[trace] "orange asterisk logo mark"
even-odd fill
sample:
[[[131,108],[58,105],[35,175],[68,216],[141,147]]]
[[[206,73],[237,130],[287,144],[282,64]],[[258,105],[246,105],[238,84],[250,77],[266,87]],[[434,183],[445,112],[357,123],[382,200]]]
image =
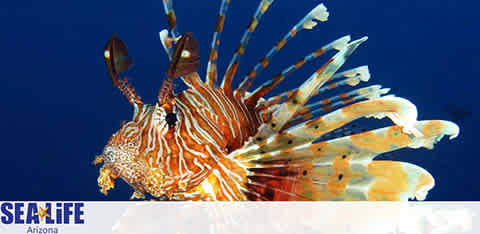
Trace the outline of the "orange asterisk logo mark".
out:
[[[39,216],[41,222],[42,220],[43,222],[44,217],[50,217],[50,216],[47,212],[49,208],[48,207],[44,208],[43,208],[39,206],[38,205],[38,209],[39,211],[34,214],[38,216]]]

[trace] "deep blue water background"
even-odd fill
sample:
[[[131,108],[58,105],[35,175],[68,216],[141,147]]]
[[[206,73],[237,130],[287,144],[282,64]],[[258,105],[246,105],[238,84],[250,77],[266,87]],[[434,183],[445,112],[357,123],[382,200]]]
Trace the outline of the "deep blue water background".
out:
[[[131,75],[134,86],[145,102],[154,102],[168,64],[168,60],[158,39],[158,31],[167,27],[161,0],[145,1],[106,0],[102,1],[27,1],[6,1],[0,8],[1,29],[0,38],[1,91],[0,95],[1,123],[0,156],[1,200],[126,200],[131,194],[131,189],[118,180],[116,189],[107,197],[100,193],[97,186],[98,167],[91,164],[96,155],[100,154],[109,136],[120,127],[120,121],[131,119],[131,108],[125,99],[111,84],[104,65],[103,50],[105,43],[114,31],[127,44],[135,65]],[[396,154],[395,159],[412,162],[430,171],[436,179],[436,186],[429,194],[428,200],[478,200],[478,146],[476,142],[477,103],[480,54],[479,37],[478,1],[415,0],[397,1],[327,1],[325,3],[331,14],[328,22],[320,24],[311,31],[302,31],[273,59],[270,67],[260,75],[259,83],[313,50],[343,35],[350,34],[354,40],[368,34],[369,40],[356,51],[345,65],[345,68],[368,64],[372,74],[371,84],[378,83],[392,88],[392,93],[407,98],[418,106],[420,119],[453,119],[442,108],[451,102],[474,112],[472,116],[458,123],[461,129],[460,136],[452,141],[444,139],[432,150],[404,150]],[[242,76],[305,14],[319,2],[311,0],[286,1],[277,0],[262,20],[247,49],[236,78]],[[193,31],[201,46],[202,64],[200,71],[203,77],[220,0],[199,1],[187,0],[176,0],[174,4],[181,32]],[[219,67],[222,75],[258,1],[235,1],[231,3],[222,40]],[[322,63],[321,59],[297,71],[280,88],[284,90],[296,87]]]

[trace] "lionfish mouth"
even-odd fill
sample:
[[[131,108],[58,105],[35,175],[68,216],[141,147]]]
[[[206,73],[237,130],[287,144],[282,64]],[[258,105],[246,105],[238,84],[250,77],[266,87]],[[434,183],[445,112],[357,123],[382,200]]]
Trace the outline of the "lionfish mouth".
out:
[[[94,164],[103,163],[99,176],[97,180],[101,192],[107,195],[109,190],[115,187],[114,181],[118,178],[123,180],[135,189],[135,191],[131,198],[140,198],[144,199],[146,193],[150,194],[158,199],[164,199],[161,197],[166,196],[168,191],[161,185],[167,185],[167,178],[161,170],[157,168],[153,168],[149,167],[140,161],[128,160],[128,157],[122,156],[116,156],[120,153],[115,154],[110,151],[106,150],[106,153],[96,158]]]

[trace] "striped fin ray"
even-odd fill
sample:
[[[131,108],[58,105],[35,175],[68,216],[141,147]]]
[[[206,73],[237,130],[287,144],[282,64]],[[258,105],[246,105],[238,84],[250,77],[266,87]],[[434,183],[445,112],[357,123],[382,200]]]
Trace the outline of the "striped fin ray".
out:
[[[210,53],[207,67],[206,82],[211,88],[217,85],[217,65],[218,53],[218,49],[220,42],[220,37],[224,26],[226,15],[230,1],[231,0],[222,0],[218,16],[216,25],[211,44]]]
[[[261,0],[254,15],[253,15],[251,20],[244,33],[234,54],[231,60],[221,83],[221,87],[227,95],[232,95],[232,82],[236,72],[239,64],[240,58],[244,54],[247,45],[251,36],[257,27],[262,17],[269,8],[274,1],[275,0]]]
[[[281,49],[285,46],[285,44],[299,32],[304,29],[311,29],[317,24],[316,20],[323,22],[327,20],[329,14],[326,7],[321,3],[312,10],[301,20],[286,34],[283,37],[255,66],[247,75],[243,80],[240,85],[236,90],[236,96],[240,98],[244,97],[247,90],[251,85],[253,80],[261,70],[267,67],[271,60],[274,55]]]
[[[343,65],[346,60],[360,44],[367,40],[367,36],[350,43],[343,49],[336,54],[318,70],[311,75],[309,79],[302,84],[289,98],[289,99],[280,105],[280,106],[265,123],[260,126],[258,131],[249,143],[248,141],[246,148],[250,146],[265,145],[265,140],[280,131],[293,117],[302,106],[306,103],[316,90],[327,82],[339,68]]]
[[[179,35],[177,27],[177,21],[174,9],[173,8],[173,0],[162,0],[164,7],[165,12],[169,26],[169,30],[170,32],[174,37],[178,37]]]
[[[372,161],[366,165],[358,163],[353,163],[346,160],[341,161],[337,159],[332,161],[327,165],[317,165],[313,163],[306,163],[285,167],[271,167],[251,168],[252,172],[247,177],[249,181],[246,186],[253,191],[245,194],[252,200],[299,201],[315,201],[322,200],[345,201],[398,201],[412,199],[424,200],[428,191],[434,186],[434,178],[425,170],[410,163],[391,161]]]
[[[262,97],[276,86],[282,81],[284,80],[287,75],[289,75],[302,66],[306,63],[322,55],[326,52],[334,49],[339,51],[345,47],[350,40],[350,36],[344,36],[312,52],[306,56],[299,60],[294,64],[285,69],[268,81],[263,84],[254,91],[248,94],[245,98],[245,102],[247,106],[251,106],[256,105],[258,99]]]
[[[159,32],[160,40],[165,51],[170,61],[171,60],[174,52],[174,45],[181,37],[178,31],[176,14],[173,8],[173,0],[162,0],[163,5],[168,24],[170,29],[165,29]],[[195,72],[192,74],[185,77],[183,76],[179,77],[184,83],[190,87],[194,87],[201,79],[199,75]]]
[[[430,148],[445,135],[449,135],[451,139],[458,135],[459,129],[457,125],[447,121],[433,120],[416,122],[415,127],[423,131],[423,137],[418,137],[404,133],[401,126],[392,126],[362,133],[313,144],[311,143],[267,153],[257,159],[251,160],[244,163],[249,169],[247,176],[249,180],[247,186],[255,192],[246,195],[255,200],[385,200],[392,201],[413,198],[420,200],[425,199],[427,193],[434,185],[434,181],[431,175],[425,170],[409,163],[392,161],[372,161],[377,155],[407,147],[414,148],[424,147]]]
[[[392,96],[386,96],[377,99],[362,101],[342,108],[315,119],[304,122],[291,127],[284,131],[271,136],[260,144],[255,145],[255,147],[246,147],[242,153],[237,155],[240,161],[251,160],[259,155],[281,149],[285,149],[309,143],[328,133],[345,125],[357,119],[364,117],[370,117],[381,118],[388,116],[396,124],[404,128],[404,132],[409,133],[413,132],[412,129],[417,117],[417,111],[415,105],[405,99]]]
[[[327,84],[319,89],[314,94],[314,96],[319,94],[328,90],[331,90],[344,85],[355,86],[357,85],[361,82],[359,81],[366,82],[370,79],[370,75],[369,71],[368,66],[361,66],[352,69],[335,74]],[[334,82],[332,81],[337,80],[341,78],[345,78],[341,80]]]
[[[382,89],[380,85],[373,85],[366,87],[357,89],[337,95],[313,103],[305,106],[300,109],[296,115],[296,118],[288,125],[294,125],[296,124],[312,118],[317,115],[324,112],[332,110],[341,106],[353,103],[362,99],[375,99],[389,92],[390,88],[384,88]]]
[[[379,85],[372,85],[367,87],[357,89],[347,92],[343,93],[311,103],[300,108],[297,113],[293,116],[293,120],[284,126],[283,129],[285,129],[291,126],[312,118],[320,114],[351,103],[365,99],[374,99],[386,94],[391,90],[388,88],[383,88]],[[256,109],[261,115],[264,121],[268,120],[268,118],[276,109],[274,105],[280,102],[282,98],[280,95],[277,100],[269,100],[269,102],[260,104]],[[290,91],[284,94],[287,95],[291,95],[294,91]]]
[[[173,0],[162,0],[169,27],[169,30],[162,30],[159,34],[161,42],[170,60],[173,53],[173,44],[176,38],[180,37],[179,36],[177,25],[177,21],[175,12],[173,8]],[[172,36],[173,37],[168,37],[169,31]]]
[[[317,95],[322,92],[329,90],[331,90],[344,85],[355,86],[361,82],[359,81],[366,82],[370,79],[370,74],[367,66],[362,66],[345,71],[337,73],[323,86],[318,89],[313,95],[312,97]],[[258,110],[266,109],[267,108],[289,98],[297,89],[293,89],[269,98],[268,100],[260,102],[260,104],[255,108]],[[344,77],[344,79],[334,82],[333,81]]]

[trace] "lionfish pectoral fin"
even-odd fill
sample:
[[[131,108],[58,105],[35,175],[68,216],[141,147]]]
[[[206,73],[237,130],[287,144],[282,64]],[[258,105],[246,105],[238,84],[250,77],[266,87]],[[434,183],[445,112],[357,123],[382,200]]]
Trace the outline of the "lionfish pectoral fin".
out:
[[[334,74],[345,62],[348,57],[357,49],[359,45],[366,41],[368,37],[364,37],[357,40],[350,42],[346,47],[342,49],[310,76],[301,86],[290,95],[287,100],[283,103],[274,111],[273,111],[271,116],[260,128],[253,138],[256,144],[263,144],[262,141],[269,138],[274,134],[279,132],[292,120],[295,115],[308,101],[317,91],[320,87],[330,80]]]
[[[268,132],[268,126],[262,125],[258,132],[265,131],[264,135],[270,136],[267,138],[258,137],[247,143],[243,153],[235,156],[240,160],[248,160],[261,152],[268,152],[292,147],[298,145],[309,143],[357,119],[364,117],[372,117],[381,118],[385,116],[396,116],[392,121],[401,127],[404,133],[411,133],[415,127],[417,112],[415,105],[405,99],[392,96],[386,96],[378,98],[359,102],[352,104],[319,117],[291,126],[287,129],[285,129],[278,133],[273,132]],[[281,108],[276,114],[284,119]],[[283,115],[289,115],[292,113],[287,113]]]
[[[426,194],[434,185],[433,177],[425,170],[419,167],[408,163],[392,161],[378,161],[373,159],[380,154],[408,147],[413,148],[423,147],[430,148],[446,134],[453,138],[458,135],[458,126],[451,122],[434,120],[417,122],[415,127],[424,133],[422,137],[416,137],[411,134],[404,133],[401,126],[393,126],[370,131],[317,143],[307,143],[299,145],[292,144],[290,148],[267,152],[261,152],[247,160],[243,162],[249,171],[247,175],[248,180],[247,185],[250,190],[246,193],[249,198],[255,200],[390,200],[425,199]],[[242,153],[241,149],[237,153]]]
[[[335,160],[329,165],[316,165],[312,163],[305,163],[281,167],[277,165],[271,167],[251,168],[248,185],[249,190],[247,194],[251,200],[309,200],[313,201],[324,200],[331,200],[360,201],[366,200],[375,201],[396,201],[412,199],[424,200],[428,192],[434,185],[433,177],[425,170],[412,164],[393,161],[372,161],[367,164],[351,164],[348,169],[348,162],[339,162]]]

